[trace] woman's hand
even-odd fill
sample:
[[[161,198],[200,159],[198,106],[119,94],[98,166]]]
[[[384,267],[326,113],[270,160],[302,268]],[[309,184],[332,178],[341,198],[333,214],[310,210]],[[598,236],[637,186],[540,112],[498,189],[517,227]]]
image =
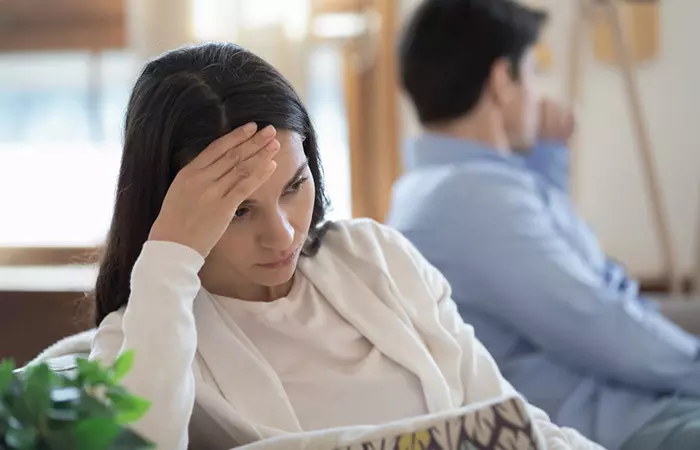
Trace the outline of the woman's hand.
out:
[[[206,257],[219,240],[229,225],[239,205],[270,177],[277,165],[272,159],[281,146],[275,138],[277,132],[271,125],[256,133],[257,127],[255,123],[249,123],[214,141],[190,163],[178,172],[166,195],[159,214],[151,229],[149,240],[168,241],[175,242],[189,247]]]

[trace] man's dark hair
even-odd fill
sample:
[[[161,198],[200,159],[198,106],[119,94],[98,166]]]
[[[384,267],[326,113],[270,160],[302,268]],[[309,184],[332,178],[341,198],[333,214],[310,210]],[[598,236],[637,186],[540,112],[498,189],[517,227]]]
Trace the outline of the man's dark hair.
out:
[[[443,123],[467,114],[478,104],[494,63],[504,57],[510,59],[515,80],[519,77],[519,67],[526,50],[535,45],[547,16],[543,11],[526,8],[511,0],[425,0],[410,19],[400,43],[399,53],[400,69],[403,86],[409,95],[423,124]]]

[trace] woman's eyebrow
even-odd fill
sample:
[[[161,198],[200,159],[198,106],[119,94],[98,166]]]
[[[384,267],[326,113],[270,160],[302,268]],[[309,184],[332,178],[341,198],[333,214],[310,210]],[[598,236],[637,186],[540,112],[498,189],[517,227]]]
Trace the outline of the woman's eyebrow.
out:
[[[304,161],[295,172],[286,185],[285,188],[286,189],[290,187],[298,180],[303,172],[308,166],[308,160],[304,160]]]

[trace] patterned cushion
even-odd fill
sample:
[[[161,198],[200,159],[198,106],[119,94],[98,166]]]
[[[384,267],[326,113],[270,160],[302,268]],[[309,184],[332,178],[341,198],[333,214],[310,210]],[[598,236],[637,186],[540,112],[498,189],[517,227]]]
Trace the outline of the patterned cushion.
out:
[[[448,418],[442,418],[418,430],[401,434],[390,434],[386,436],[360,441],[338,447],[334,450],[540,450],[546,448],[534,430],[530,417],[522,400],[518,398],[512,398]]]

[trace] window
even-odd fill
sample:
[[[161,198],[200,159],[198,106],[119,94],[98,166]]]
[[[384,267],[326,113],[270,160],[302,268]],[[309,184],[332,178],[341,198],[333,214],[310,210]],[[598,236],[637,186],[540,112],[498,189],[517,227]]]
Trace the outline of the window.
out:
[[[0,216],[0,247],[92,247],[100,244],[108,229],[113,203],[114,190],[120,159],[123,118],[131,86],[141,64],[128,50],[97,53],[81,52],[25,52],[0,54]],[[332,218],[350,217],[349,158],[343,101],[341,57],[333,48],[305,48],[306,60],[301,63],[315,70],[306,70],[308,78],[304,95],[318,132],[326,174],[327,187],[333,204]],[[282,8],[286,14],[271,18],[265,12],[270,7],[263,1],[253,0],[238,3],[248,27],[269,25],[269,20],[277,20],[291,38],[296,39],[305,31],[305,8],[299,9],[295,20],[284,22],[289,8]],[[195,0],[191,26],[195,30],[206,30],[215,0]],[[216,31],[215,22],[210,29]]]

